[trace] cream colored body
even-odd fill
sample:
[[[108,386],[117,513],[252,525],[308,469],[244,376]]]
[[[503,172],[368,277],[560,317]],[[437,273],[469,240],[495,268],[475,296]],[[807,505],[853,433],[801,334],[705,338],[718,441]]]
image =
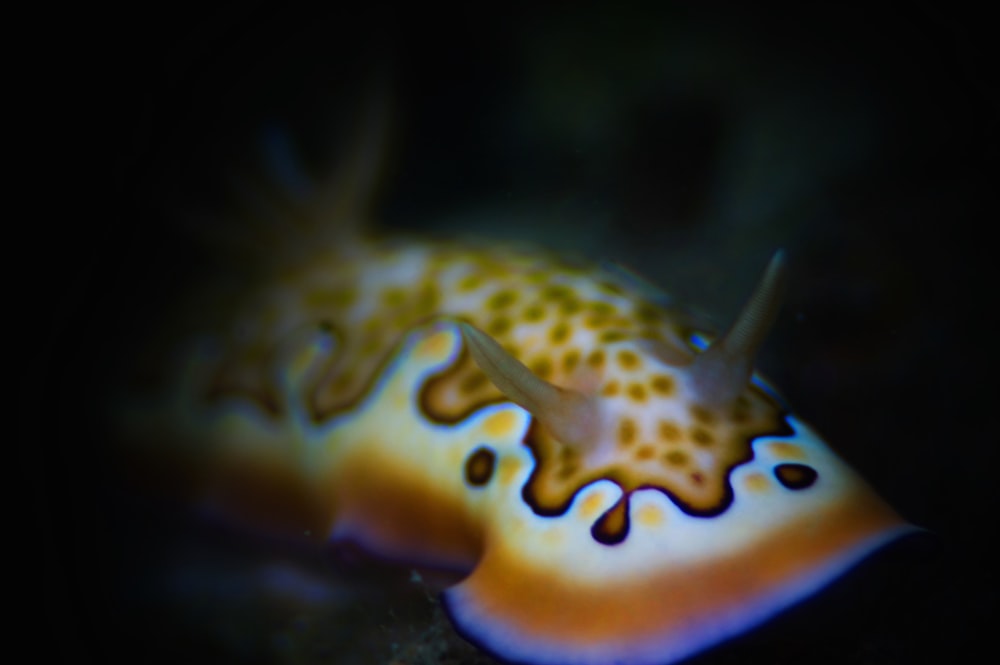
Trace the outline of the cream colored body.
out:
[[[161,393],[121,410],[126,440],[148,446],[142,453],[166,458],[194,478],[185,484],[195,502],[238,520],[322,541],[352,540],[381,555],[472,572],[444,597],[456,625],[470,638],[500,656],[536,663],[661,663],[674,661],[751,627],[822,586],[869,552],[910,529],[815,434],[757,385],[749,384],[738,402],[704,406],[689,379],[693,359],[701,353],[688,319],[600,272],[557,262],[542,254],[419,243],[390,247],[360,243],[341,255],[318,253],[309,260],[269,267],[227,315],[233,323],[188,339],[184,368]],[[547,413],[533,414],[509,400],[469,356],[458,321],[473,325],[548,384],[587,398],[587,446],[559,440],[545,424]]]

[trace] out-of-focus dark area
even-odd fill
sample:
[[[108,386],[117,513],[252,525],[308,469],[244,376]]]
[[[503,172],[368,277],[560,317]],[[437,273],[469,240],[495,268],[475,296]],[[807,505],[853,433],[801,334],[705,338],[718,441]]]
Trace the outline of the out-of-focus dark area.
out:
[[[322,174],[352,135],[367,84],[384,79],[392,93],[390,149],[375,216],[385,232],[478,233],[621,262],[718,321],[728,323],[775,248],[787,248],[793,277],[787,303],[760,365],[793,405],[907,519],[930,530],[870,561],[832,589],[745,639],[699,657],[700,662],[851,663],[953,662],[988,638],[997,609],[996,562],[987,543],[998,522],[993,323],[997,281],[995,252],[998,95],[993,56],[995,29],[981,9],[921,2],[902,12],[825,5],[795,10],[593,6],[493,7],[442,11],[377,7],[304,11],[237,2],[211,9],[167,5],[61,17],[62,28],[41,40],[64,55],[46,79],[62,144],[37,177],[51,193],[36,221],[34,275],[56,278],[21,323],[36,332],[20,444],[33,491],[25,500],[43,531],[32,544],[42,565],[33,573],[47,610],[31,616],[51,637],[34,647],[68,662],[369,663],[469,662],[470,658],[407,569],[378,568],[237,537],[210,526],[179,526],[119,487],[102,417],[102,401],[134,342],[158,326],[166,304],[198,285],[213,257],[190,231],[241,205],[233,190],[260,182],[266,138],[283,131],[298,148],[305,169]]]

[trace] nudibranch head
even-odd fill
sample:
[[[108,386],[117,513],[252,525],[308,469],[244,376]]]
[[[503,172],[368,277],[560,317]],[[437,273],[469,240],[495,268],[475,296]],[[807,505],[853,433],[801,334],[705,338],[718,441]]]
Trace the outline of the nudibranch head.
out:
[[[539,464],[524,491],[524,497],[541,515],[563,514],[580,487],[602,478],[613,480],[624,492],[623,498],[594,525],[594,537],[605,543],[621,542],[627,533],[629,493],[640,488],[659,488],[692,515],[710,516],[724,511],[733,497],[728,478],[733,469],[752,457],[750,442],[762,436],[788,434],[781,407],[772,396],[750,381],[754,355],[777,313],[784,276],[784,257],[780,251],[772,260],[753,296],[729,331],[700,352],[692,346],[672,348],[663,339],[616,337],[593,346],[574,377],[561,387],[538,376],[484,332],[468,324],[460,324],[470,355],[496,388],[535,417],[538,423],[528,437]]]

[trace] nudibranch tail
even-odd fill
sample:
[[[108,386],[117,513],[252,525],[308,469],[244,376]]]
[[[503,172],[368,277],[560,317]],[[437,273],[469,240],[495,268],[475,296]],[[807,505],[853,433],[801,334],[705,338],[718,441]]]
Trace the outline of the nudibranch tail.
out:
[[[571,389],[560,388],[534,375],[531,370],[504,349],[489,335],[466,323],[460,321],[459,326],[471,355],[477,364],[492,382],[505,396],[537,418],[562,444],[581,449],[593,446],[599,436],[597,404],[591,398]]]
[[[747,303],[726,333],[715,341],[701,354],[696,358],[690,369],[690,385],[702,404],[715,406],[728,404],[745,392],[752,374],[755,356],[774,322],[779,312],[787,280],[785,253],[780,249],[772,258],[764,274]]]

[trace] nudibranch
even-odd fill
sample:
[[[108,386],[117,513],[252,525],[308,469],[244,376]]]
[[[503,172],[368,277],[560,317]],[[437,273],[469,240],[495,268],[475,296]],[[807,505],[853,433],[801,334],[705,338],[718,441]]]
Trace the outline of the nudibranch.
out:
[[[126,441],[204,507],[236,521],[321,542],[349,541],[390,560],[462,570],[467,576],[442,594],[449,615],[464,637],[501,658],[515,662],[647,665],[673,663],[748,630],[818,590],[882,545],[912,530],[810,427],[790,413],[775,390],[752,371],[754,355],[776,315],[786,271],[780,251],[728,332],[713,338],[679,310],[619,275],[524,250],[429,241],[377,242],[354,238],[276,267],[218,306],[219,321],[187,339],[170,384],[150,400],[134,400],[119,412]]]

